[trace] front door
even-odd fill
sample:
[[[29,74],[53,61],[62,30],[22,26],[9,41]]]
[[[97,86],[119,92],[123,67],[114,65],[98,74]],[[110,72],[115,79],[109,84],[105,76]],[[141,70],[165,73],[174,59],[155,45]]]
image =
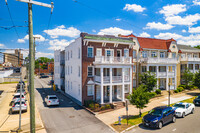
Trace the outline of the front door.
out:
[[[121,57],[121,50],[117,50],[117,57]]]
[[[101,93],[100,95],[101,92],[101,90],[100,86],[96,86],[96,99],[97,101],[100,100]]]
[[[161,89],[165,89],[165,79],[160,79],[160,87]]]

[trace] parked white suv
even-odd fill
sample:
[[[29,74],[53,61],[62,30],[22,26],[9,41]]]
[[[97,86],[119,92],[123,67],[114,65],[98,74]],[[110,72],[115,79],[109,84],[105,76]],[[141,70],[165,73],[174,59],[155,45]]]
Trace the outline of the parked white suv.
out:
[[[12,113],[17,112],[21,111],[20,110],[20,101],[18,100],[14,102],[12,106]],[[21,103],[21,108],[22,112],[25,111],[23,112],[27,112],[27,105],[25,100],[22,100]]]
[[[47,106],[55,105],[59,105],[59,100],[57,96],[55,95],[49,95],[45,97],[45,101]]]
[[[13,98],[12,101],[13,102],[21,100],[20,99],[20,93],[15,93]],[[22,92],[22,100],[26,100],[25,96]]]
[[[172,107],[174,108],[176,113],[175,113],[177,117],[183,117],[183,118],[187,115],[191,113],[194,113],[195,105],[191,103],[177,103]]]

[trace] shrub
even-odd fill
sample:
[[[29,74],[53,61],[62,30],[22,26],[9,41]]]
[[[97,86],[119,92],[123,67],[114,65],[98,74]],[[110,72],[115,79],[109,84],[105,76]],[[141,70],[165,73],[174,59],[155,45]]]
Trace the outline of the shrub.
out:
[[[185,85],[180,85],[177,87],[183,87],[185,89],[188,87]]]
[[[189,90],[191,90],[196,86],[192,85],[188,85],[187,88]]]
[[[99,104],[96,104],[94,105],[95,109],[99,108]]]
[[[156,89],[155,93],[158,95],[161,94],[161,90],[160,89]]]
[[[106,109],[110,109],[112,107],[108,104],[106,105],[105,106]]]
[[[92,110],[94,110],[94,104],[92,102],[90,105],[89,103],[89,108]]]
[[[178,93],[179,92],[176,88],[176,90],[174,90],[174,93]]]
[[[157,95],[156,92],[149,92],[149,97],[152,98],[153,98]]]
[[[185,89],[183,87],[179,87],[176,89],[178,92],[181,92]]]
[[[199,87],[195,86],[194,85],[193,90],[198,89],[198,88]]]
[[[101,110],[105,110],[105,106],[101,106]]]
[[[84,103],[85,107],[89,107],[89,106],[92,102],[94,105],[94,101],[92,100],[85,100]]]

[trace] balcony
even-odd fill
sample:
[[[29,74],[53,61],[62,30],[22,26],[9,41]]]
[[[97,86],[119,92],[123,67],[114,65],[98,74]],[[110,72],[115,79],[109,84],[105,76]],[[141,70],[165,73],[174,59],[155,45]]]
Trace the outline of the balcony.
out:
[[[122,76],[112,76],[112,83],[122,83]],[[110,76],[104,76],[103,79],[103,83],[110,83]],[[124,82],[130,82],[130,76],[126,75],[124,77]],[[99,83],[101,83],[101,77],[99,76],[95,76],[95,81]]]
[[[166,64],[174,64],[178,63],[178,62],[177,58],[160,58],[156,57],[154,58],[151,57],[147,58],[143,58],[142,57],[141,62],[148,63],[156,63],[163,64],[161,63]]]
[[[60,65],[65,65],[65,60],[60,60]]]
[[[132,57],[114,57],[108,56],[110,57],[100,56],[95,56],[95,62],[93,63],[98,64],[132,64]]]
[[[158,75],[158,77],[166,77],[167,76],[167,72],[159,72]]]
[[[187,58],[181,58],[181,61],[199,61],[200,63],[200,58],[195,58],[189,57]]]

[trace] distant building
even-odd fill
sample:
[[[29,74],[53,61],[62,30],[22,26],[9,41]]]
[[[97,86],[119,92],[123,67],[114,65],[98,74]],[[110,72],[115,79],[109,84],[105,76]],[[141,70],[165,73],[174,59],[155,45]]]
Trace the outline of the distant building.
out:
[[[6,64],[6,67],[9,63],[9,65],[16,66],[21,66],[23,63],[23,53],[22,55],[21,50],[16,49],[14,54],[12,53],[4,53],[4,56],[3,63]]]
[[[50,62],[46,63],[42,63],[38,64],[40,65],[40,68],[36,68],[35,70],[35,74],[44,73],[50,73],[54,72],[54,62]],[[46,68],[44,69],[41,68],[42,65],[46,65]]]

